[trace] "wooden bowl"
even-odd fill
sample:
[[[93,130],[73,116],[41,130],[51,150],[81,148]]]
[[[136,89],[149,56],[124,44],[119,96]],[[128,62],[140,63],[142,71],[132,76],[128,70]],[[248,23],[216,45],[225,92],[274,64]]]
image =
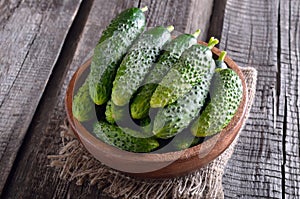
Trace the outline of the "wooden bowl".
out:
[[[247,110],[247,90],[244,77],[241,71],[237,65],[230,57],[226,56],[225,61],[229,67],[237,73],[242,81],[243,89],[243,96],[237,112],[226,128],[223,129],[220,133],[215,135],[209,139],[198,145],[181,151],[162,153],[158,153],[154,152],[150,153],[135,153],[124,151],[109,145],[101,141],[92,134],[78,121],[73,117],[72,110],[72,100],[74,91],[79,79],[88,74],[91,58],[77,70],[73,76],[68,86],[65,101],[65,106],[69,122],[76,135],[87,150],[97,159],[106,165],[112,168],[137,177],[146,178],[165,178],[174,177],[186,174],[204,166],[219,156],[233,141],[241,128],[245,118],[245,114]],[[212,51],[215,55],[219,55],[221,51],[217,48],[213,48]],[[198,43],[206,45],[207,44],[201,41]]]

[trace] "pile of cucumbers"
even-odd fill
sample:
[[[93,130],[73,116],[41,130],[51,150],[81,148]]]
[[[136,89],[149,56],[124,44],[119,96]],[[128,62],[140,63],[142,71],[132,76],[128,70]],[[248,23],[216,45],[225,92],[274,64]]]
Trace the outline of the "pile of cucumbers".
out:
[[[92,133],[101,140],[120,149],[132,152],[151,152],[171,143],[173,150],[181,150],[199,144],[203,138],[216,134],[226,127],[236,112],[242,98],[242,83],[238,75],[225,64],[224,59],[227,54],[224,50],[216,61],[211,50],[219,41],[212,37],[206,45],[197,44],[197,38],[200,33],[199,29],[193,34],[182,34],[173,39],[171,35],[174,27],[170,26],[166,27],[160,26],[145,30],[146,20],[144,13],[148,8],[130,8],[120,13],[103,32],[101,37],[94,50],[89,74],[82,85],[76,92],[73,98],[72,110],[75,118],[84,124],[93,122]]]

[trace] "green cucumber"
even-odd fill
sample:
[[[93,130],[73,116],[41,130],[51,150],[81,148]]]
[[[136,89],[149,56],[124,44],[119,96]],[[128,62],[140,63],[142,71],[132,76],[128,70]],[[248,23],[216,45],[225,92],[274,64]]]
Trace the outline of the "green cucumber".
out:
[[[146,75],[150,70],[153,64],[159,55],[161,50],[166,43],[172,38],[170,32],[174,29],[173,25],[166,28],[160,26],[148,30],[143,33],[137,40],[124,58],[117,72],[116,78],[113,83],[112,95],[111,95],[113,103],[119,106],[123,106],[129,103],[133,93],[137,91],[144,79]]]
[[[72,111],[73,115],[78,121],[82,122],[90,120],[95,116],[95,109],[94,104],[89,94],[89,86],[88,79],[86,79],[82,86],[79,89],[76,94],[73,98],[72,107]]]
[[[100,105],[104,104],[109,100],[113,83],[117,69],[122,59],[132,44],[134,40],[138,37],[143,30],[145,26],[145,16],[143,11],[148,10],[145,8],[141,9],[137,8],[129,8],[121,13],[114,19],[103,33],[103,34],[94,50],[94,54],[92,58],[90,75],[89,88],[90,95],[95,104]]]
[[[211,100],[204,110],[201,114],[192,125],[191,130],[194,135],[198,137],[204,137],[213,135],[219,132],[226,127],[236,112],[242,98],[243,94],[242,82],[236,72],[228,68],[226,69],[216,68],[211,89]]]
[[[114,124],[115,122],[115,121],[112,111],[112,107],[113,105],[111,100],[109,100],[106,105],[105,115],[106,121],[110,123],[110,124]]]
[[[203,73],[202,81],[197,84],[198,85],[193,86],[189,93],[186,94],[177,99],[177,101],[159,110],[155,118],[153,128],[153,133],[158,137],[164,139],[170,138],[179,133],[184,129],[196,118],[205,102],[208,93],[211,80],[215,66],[213,63],[210,67],[213,70],[208,70],[204,75]]]
[[[197,38],[200,33],[200,30],[197,30],[193,35],[189,34],[184,34],[180,35],[174,39],[168,44],[164,48],[164,52],[159,58],[157,62],[154,66],[152,70],[148,75],[145,80],[143,84],[145,84],[139,90],[139,91],[132,101],[130,108],[132,118],[139,119],[147,117],[149,113],[151,97],[156,88],[161,80],[169,70],[178,60],[182,53],[188,48],[197,43]]]
[[[130,26],[136,25],[137,27],[144,26],[145,21],[145,17],[142,13],[148,10],[147,6],[144,7],[140,9],[138,8],[130,8],[123,11],[114,18],[110,23],[107,28],[103,31],[98,43],[101,43],[107,39],[111,37],[119,31],[124,31],[126,28],[129,34],[131,30],[129,30]],[[137,23],[142,23],[140,24]]]
[[[131,136],[130,134],[121,129],[115,125],[109,124],[105,122],[101,121],[98,121],[94,126],[93,133],[100,139],[104,142],[120,149],[132,152],[150,152],[157,148],[159,145],[158,141],[153,138],[139,138]],[[128,130],[131,131],[133,130]]]
[[[212,37],[209,42],[207,46],[202,45],[198,44],[194,45],[185,51],[181,56],[177,64],[172,67],[167,74],[162,80],[159,85],[156,89],[151,98],[150,105],[153,108],[165,107],[167,105],[175,102],[178,98],[182,96],[188,92],[196,85],[201,82],[204,76],[209,71],[213,69],[212,65],[215,65],[212,55],[211,49],[220,41]]]

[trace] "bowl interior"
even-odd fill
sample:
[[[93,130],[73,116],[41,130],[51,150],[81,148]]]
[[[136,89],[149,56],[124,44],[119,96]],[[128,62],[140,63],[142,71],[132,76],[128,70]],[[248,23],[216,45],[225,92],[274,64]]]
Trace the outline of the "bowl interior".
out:
[[[68,87],[65,100],[65,104],[68,120],[72,128],[76,135],[85,147],[92,155],[103,163],[112,168],[118,170],[140,177],[155,178],[159,178],[179,176],[204,166],[219,156],[232,142],[238,133],[245,119],[245,113],[247,109],[247,89],[244,77],[240,69],[232,59],[228,56],[226,56],[225,61],[228,66],[236,72],[242,81],[243,89],[243,96],[241,102],[235,115],[227,126],[219,133],[206,140],[202,143],[190,148],[181,151],[161,153],[154,152],[150,153],[135,153],[124,151],[109,145],[103,142],[90,133],[82,124],[73,117],[72,110],[72,101],[74,93],[83,82],[89,72],[89,67],[91,62],[91,58],[76,71],[71,80]],[[221,51],[217,48],[213,48],[212,51],[218,57]],[[207,45],[206,43],[200,41],[199,44]]]

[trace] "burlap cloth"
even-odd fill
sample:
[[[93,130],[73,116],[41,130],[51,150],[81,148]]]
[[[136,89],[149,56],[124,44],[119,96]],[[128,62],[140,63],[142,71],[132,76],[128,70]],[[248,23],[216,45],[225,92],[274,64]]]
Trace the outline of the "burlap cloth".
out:
[[[79,186],[86,182],[91,185],[95,185],[105,193],[111,197],[116,198],[140,198],[144,199],[149,198],[153,199],[172,198],[224,198],[222,183],[222,178],[225,167],[233,152],[239,136],[240,132],[229,148],[224,151],[219,157],[204,167],[185,176],[175,178],[160,180],[148,179],[142,180],[127,176],[104,165],[90,155],[74,135],[66,121],[61,127],[61,131],[62,145],[57,155],[49,155],[50,165],[60,169],[60,177],[65,180],[74,181]],[[255,93],[256,85],[257,71],[250,67],[241,69],[245,77],[248,93],[248,104],[249,110],[246,114],[246,118],[248,117]]]

